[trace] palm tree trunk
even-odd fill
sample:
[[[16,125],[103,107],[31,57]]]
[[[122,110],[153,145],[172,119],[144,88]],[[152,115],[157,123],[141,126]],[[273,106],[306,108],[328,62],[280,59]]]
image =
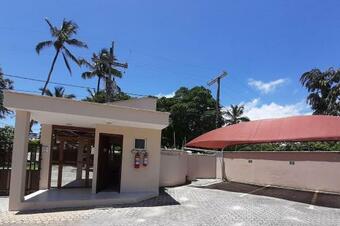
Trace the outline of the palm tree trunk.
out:
[[[112,102],[112,93],[113,95],[112,88],[112,76],[110,75],[108,75],[105,77],[106,81],[106,103]]]
[[[53,60],[52,63],[47,79],[43,88],[42,91],[41,95],[44,95],[46,91],[48,83],[49,83],[54,67],[55,64],[60,51],[61,50],[57,50]],[[34,123],[34,120],[31,120],[30,123],[30,132]]]
[[[102,78],[98,76],[97,89],[97,93],[99,93],[100,85],[101,79]]]
[[[51,77],[55,64],[60,51],[59,48],[56,52],[56,53],[52,62],[52,63],[47,79],[43,88],[42,91],[41,95],[44,95],[46,91],[46,89]]]

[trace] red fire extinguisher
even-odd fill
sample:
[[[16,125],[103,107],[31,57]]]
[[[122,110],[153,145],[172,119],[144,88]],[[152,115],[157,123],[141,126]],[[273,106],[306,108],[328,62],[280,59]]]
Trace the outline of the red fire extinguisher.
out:
[[[143,158],[143,166],[147,166],[148,164],[148,155],[145,151]]]
[[[134,164],[134,168],[139,168],[140,166],[140,154],[137,152],[135,155]]]

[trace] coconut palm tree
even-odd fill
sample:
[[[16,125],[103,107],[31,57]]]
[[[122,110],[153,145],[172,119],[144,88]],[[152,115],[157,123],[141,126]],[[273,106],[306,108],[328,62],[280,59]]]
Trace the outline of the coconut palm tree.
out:
[[[115,78],[121,78],[123,73],[115,68],[116,62],[115,64],[116,59],[111,54],[109,50],[104,48],[100,51],[98,55],[93,53],[93,57],[91,59],[92,63],[86,63],[86,64],[90,69],[90,71],[84,72],[82,75],[83,78],[93,78],[94,76],[98,76],[97,91],[98,93],[100,89],[100,80],[103,79],[105,80],[105,84],[106,98],[107,98],[106,102],[111,102],[115,93],[119,92],[118,88],[115,81]]]
[[[72,37],[77,34],[78,27],[76,23],[64,19],[62,24],[60,28],[52,25],[49,20],[45,18],[45,20],[49,26],[51,35],[53,40],[42,41],[36,45],[36,52],[39,54],[42,49],[53,46],[55,50],[55,54],[49,71],[47,79],[43,88],[42,89],[42,95],[44,95],[51,77],[55,64],[59,54],[62,54],[65,64],[70,74],[72,74],[72,72],[68,59],[70,59],[74,62],[79,66],[83,63],[71,53],[67,46],[73,46],[83,48],[87,48],[87,45],[83,42]]]
[[[100,83],[103,78],[104,78],[105,74],[104,68],[103,65],[100,60],[99,56],[95,53],[93,53],[91,60],[93,62],[89,63],[85,61],[84,60],[84,64],[91,70],[82,73],[82,78],[86,79],[90,79],[96,76],[97,78],[97,84],[96,93],[99,93],[100,89]]]
[[[73,94],[65,94],[65,90],[64,87],[54,87],[54,93],[53,93],[48,89],[45,90],[45,94],[44,95],[53,97],[57,97],[71,99],[75,98],[75,95]],[[39,89],[41,90],[44,88]]]
[[[243,105],[237,106],[239,105],[231,105],[229,109],[222,114],[226,117],[225,122],[228,125],[236,124],[241,122],[250,121],[250,120],[248,117],[242,116],[244,112],[244,107]]]
[[[117,66],[121,67],[122,66],[116,63],[117,59],[112,55],[108,49],[102,49],[100,55],[100,60],[104,65],[105,71],[105,75],[104,77],[105,81],[106,101],[106,102],[110,102],[114,101],[114,95],[120,92],[120,91],[115,81],[115,78],[121,78],[122,76],[122,72],[116,69],[115,66]]]

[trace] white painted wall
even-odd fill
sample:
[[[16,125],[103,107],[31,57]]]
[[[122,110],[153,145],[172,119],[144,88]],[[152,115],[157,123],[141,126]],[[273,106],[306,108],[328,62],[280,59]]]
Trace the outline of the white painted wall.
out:
[[[232,158],[224,157],[225,169],[225,174],[227,179],[232,181],[246,183],[264,185],[271,185],[292,188],[305,190],[322,191],[340,193],[340,162],[332,161],[298,160],[294,161],[294,165],[289,164],[289,160],[284,160],[256,159],[252,159],[252,163],[247,162],[252,158]],[[291,156],[291,160],[294,160],[299,153],[286,153]]]
[[[188,156],[186,152],[170,151],[162,151],[161,154],[161,158],[160,179],[160,186],[170,186],[181,185],[186,183],[186,179],[188,168]]]
[[[162,151],[161,154],[160,184],[160,186],[172,186],[181,185],[185,183],[187,179],[192,180],[200,178],[216,178],[216,156],[206,155],[188,154],[187,152],[179,151]]]
[[[123,135],[122,169],[121,176],[121,192],[152,192],[158,195],[159,185],[160,157],[161,130],[151,129],[145,129],[129,127],[124,127],[104,125],[97,125],[96,129],[95,142],[94,171],[92,190],[94,193],[97,179],[96,175],[97,170],[97,166],[99,143],[99,133],[118,134]],[[145,167],[141,165],[139,169],[134,168],[134,154],[130,152],[134,147],[135,138],[139,138],[146,139],[147,145],[149,164]]]
[[[201,179],[205,179],[216,178],[216,156],[214,155],[203,155],[191,154],[189,155],[188,156],[188,172],[187,172],[189,181],[190,180],[192,180],[200,178]]]
[[[244,153],[234,153],[230,156],[226,153],[224,159],[224,178],[237,182],[264,185],[271,185],[306,190],[313,190],[340,193],[340,153],[327,153],[282,152],[278,153],[272,152],[256,152]],[[222,160],[219,156],[195,155],[191,155],[184,152],[172,151],[162,151],[161,157],[160,186],[173,186],[180,185],[185,183],[186,177],[190,180],[198,178],[221,178],[223,173],[222,166],[223,168]],[[289,164],[289,160],[294,160],[294,165]],[[252,160],[251,164],[247,160]]]

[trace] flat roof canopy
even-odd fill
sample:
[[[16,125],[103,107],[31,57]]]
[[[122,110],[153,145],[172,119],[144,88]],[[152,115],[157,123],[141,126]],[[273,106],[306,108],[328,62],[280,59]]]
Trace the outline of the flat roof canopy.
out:
[[[282,142],[307,141],[336,141],[340,140],[340,116],[312,115],[308,116],[297,116],[284,118],[259,120],[241,123],[213,130],[198,137],[186,144],[187,147],[215,149],[219,149],[239,144],[254,144],[259,143]]]
[[[169,120],[169,113],[165,112],[159,112],[155,110],[146,109],[138,103],[133,107],[130,100],[128,105],[124,107],[123,101],[118,102],[117,106],[113,103],[107,104],[103,104],[81,101],[74,100],[63,98],[44,96],[40,96],[10,91],[4,91],[4,106],[12,110],[19,110],[31,112],[31,118],[45,124],[62,125],[84,127],[94,128],[99,124],[104,124],[122,126],[141,128],[162,129],[168,126]]]

